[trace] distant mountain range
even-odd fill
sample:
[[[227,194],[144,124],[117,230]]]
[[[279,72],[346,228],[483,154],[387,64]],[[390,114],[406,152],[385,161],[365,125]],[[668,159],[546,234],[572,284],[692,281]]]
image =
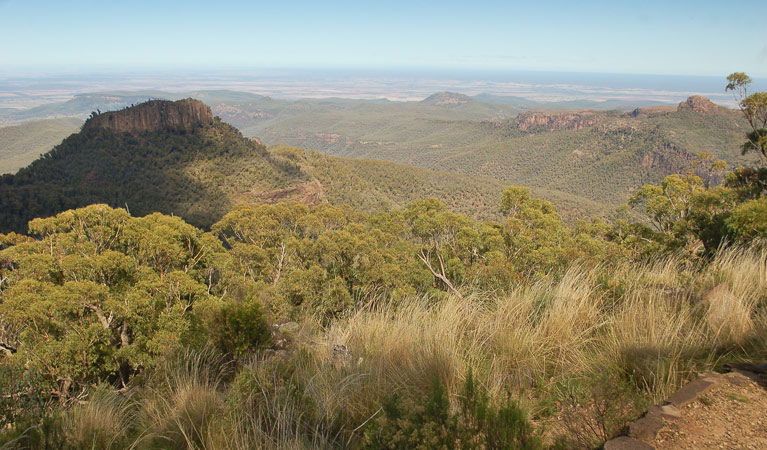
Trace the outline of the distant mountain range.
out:
[[[219,90],[174,94],[157,91],[117,92],[83,95],[66,102],[47,105],[16,113],[14,117],[41,118],[72,116],[83,119],[95,111],[126,107],[136,102],[158,97],[175,99],[189,95],[211,105],[212,114],[235,126],[247,137],[257,137],[267,145],[282,144],[316,150],[334,156],[392,161],[431,170],[497,180],[498,185],[517,184],[533,188],[542,196],[555,202],[566,216],[579,217],[595,214],[609,214],[643,184],[657,182],[667,174],[687,171],[696,154],[705,151],[735,166],[753,161],[740,155],[739,149],[746,124],[737,112],[716,106],[703,97],[693,97],[680,105],[666,105],[648,102],[638,105],[621,101],[540,103],[518,98],[484,94],[473,97],[451,92],[439,92],[421,101],[395,102],[384,100],[322,99],[284,100],[242,92]],[[18,133],[9,133],[0,128],[0,172],[11,172],[49,148],[51,140],[62,139],[72,131],[73,121],[63,128],[53,128],[54,121],[39,124],[25,123],[20,127],[31,127],[26,136],[34,136],[47,128],[47,139],[34,139],[39,145],[19,144]],[[13,163],[9,164],[7,155],[15,155]]]

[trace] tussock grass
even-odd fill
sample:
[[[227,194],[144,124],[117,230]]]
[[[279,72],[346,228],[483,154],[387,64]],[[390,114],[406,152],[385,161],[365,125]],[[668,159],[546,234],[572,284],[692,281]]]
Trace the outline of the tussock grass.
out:
[[[130,441],[130,433],[134,425],[135,415],[135,406],[128,396],[122,395],[105,388],[100,388],[91,394],[90,400],[73,408],[63,419],[64,435],[67,441],[73,448],[90,449],[118,449],[125,448]]]
[[[268,359],[256,358],[232,374],[222,359],[210,351],[192,352],[172,359],[148,379],[136,395],[98,394],[70,410],[63,421],[66,438],[78,448],[193,448],[197,449],[298,448],[339,448],[358,442],[366,424],[381,414],[382,400],[395,393],[405,398],[419,398],[439,377],[456,409],[462,386],[470,372],[497,405],[511,394],[533,413],[539,423],[564,423],[555,434],[570,433],[568,445],[597,445],[650,402],[660,401],[699,371],[714,368],[720,361],[765,356],[767,343],[767,252],[759,247],[725,249],[706,264],[692,264],[675,255],[646,263],[592,268],[574,265],[560,277],[551,276],[510,289],[505,295],[478,294],[440,299],[417,298],[388,302],[375,302],[301,340],[292,353]]]
[[[323,344],[314,348],[320,363],[333,368],[334,360],[328,349],[341,344],[350,350],[352,369],[366,375],[358,389],[370,394],[368,399],[376,399],[379,393],[422,388],[435,373],[441,377],[454,395],[469,368],[496,399],[511,391],[528,398],[532,407],[555,385],[577,377],[593,377],[605,372],[634,384],[637,390],[654,402],[661,400],[700,370],[712,368],[723,358],[737,358],[762,345],[767,334],[765,309],[767,289],[767,253],[755,247],[726,249],[706,265],[697,268],[680,257],[669,257],[645,263],[591,269],[575,266],[558,279],[546,278],[534,284],[519,287],[500,297],[451,297],[437,303],[418,298],[365,310],[333,325],[323,337]]]

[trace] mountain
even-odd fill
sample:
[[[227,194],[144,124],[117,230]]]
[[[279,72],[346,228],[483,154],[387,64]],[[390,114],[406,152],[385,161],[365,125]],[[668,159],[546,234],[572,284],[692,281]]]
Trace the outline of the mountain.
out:
[[[27,122],[19,125],[0,127],[0,174],[13,172],[27,165],[44,153],[48,151],[55,145],[59,143],[67,136],[78,130],[83,121],[75,118],[61,118]]]
[[[499,183],[525,185],[553,202],[569,216],[604,214],[615,209],[643,184],[657,182],[668,174],[687,170],[696,154],[706,151],[734,166],[753,161],[740,155],[739,149],[746,124],[737,112],[715,105],[705,98],[694,96],[678,105],[661,105],[650,102],[634,106],[628,103],[604,102],[592,109],[571,107],[585,102],[540,103],[527,100],[508,103],[490,102],[492,96],[467,97],[457,93],[441,92],[420,101],[394,102],[384,100],[320,99],[287,100],[234,91],[213,90],[194,92],[195,97],[203,98],[216,116],[238,128],[247,137],[257,136],[268,145],[282,144],[316,150],[332,156],[386,160],[432,170],[496,179]],[[78,100],[82,107],[91,106],[82,100],[119,98],[122,103],[134,97],[160,96],[177,99],[183,94],[148,91],[102,93]],[[608,104],[621,110],[603,110]]]
[[[430,171],[387,162],[341,159],[295,148],[279,147],[269,150],[257,140],[245,138],[237,129],[214,117],[210,108],[198,100],[187,99],[176,101],[154,100],[118,111],[96,114],[85,122],[81,131],[70,136],[48,153],[15,174],[0,176],[0,232],[25,230],[27,220],[94,203],[104,203],[128,208],[136,216],[157,211],[177,215],[198,226],[207,227],[238,204],[295,200],[313,204],[324,202],[349,204],[364,211],[373,211],[399,206],[419,198],[436,196],[455,209],[484,217],[493,216],[503,184],[498,181]]]
[[[613,209],[625,202],[632,193],[644,184],[658,182],[668,174],[688,171],[695,155],[705,151],[735,166],[753,162],[752,158],[742,156],[739,151],[747,124],[738,112],[717,106],[703,98],[692,97],[678,106],[652,106],[623,111],[575,110],[547,110],[525,111],[511,117],[497,119],[476,117],[468,119],[435,115],[391,122],[388,115],[370,109],[353,117],[344,114],[316,112],[311,117],[297,116],[274,122],[262,129],[260,136],[267,144],[280,142],[318,150],[329,155],[358,158],[371,158],[399,162],[433,170],[494,178],[502,182],[536,188],[578,200],[581,205],[598,205],[601,211]],[[456,114],[458,109],[439,107]]]
[[[463,104],[475,101],[472,98],[466,95],[452,92],[438,92],[421,101],[422,104],[439,106]]]

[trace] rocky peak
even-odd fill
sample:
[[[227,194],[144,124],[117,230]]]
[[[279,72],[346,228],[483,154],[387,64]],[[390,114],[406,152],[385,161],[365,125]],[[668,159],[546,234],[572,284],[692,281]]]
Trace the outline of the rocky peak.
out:
[[[516,121],[517,127],[522,130],[536,129],[541,129],[549,131],[560,130],[578,130],[596,125],[597,119],[594,111],[574,111],[552,112],[531,111],[517,115]]]
[[[678,107],[678,111],[688,110],[704,114],[709,114],[718,112],[721,108],[713,103],[712,101],[703,96],[695,95],[690,97],[685,101],[681,102]]]
[[[199,125],[212,122],[213,118],[210,108],[200,101],[191,98],[177,101],[152,100],[117,111],[102,113],[94,113],[84,124],[83,129],[99,128],[119,133],[137,133],[149,131],[167,131],[189,130]]]
[[[458,93],[452,92],[439,92],[432,95],[421,101],[421,103],[426,104],[441,106],[446,105],[454,105],[467,103],[473,100],[472,98],[466,95]]]

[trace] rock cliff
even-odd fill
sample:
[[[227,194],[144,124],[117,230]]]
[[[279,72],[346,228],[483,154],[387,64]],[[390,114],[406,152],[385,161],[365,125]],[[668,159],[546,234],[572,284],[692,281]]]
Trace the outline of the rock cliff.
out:
[[[549,131],[562,130],[578,130],[593,126],[597,123],[597,118],[593,111],[563,112],[544,112],[534,111],[523,113],[517,116],[516,121],[517,127],[522,130],[541,129]]]
[[[99,114],[95,113],[83,124],[83,129],[104,129],[119,133],[137,133],[149,131],[172,131],[189,130],[199,125],[212,122],[213,118],[210,108],[202,102],[190,98],[176,101],[153,100],[118,111],[108,112]]]

